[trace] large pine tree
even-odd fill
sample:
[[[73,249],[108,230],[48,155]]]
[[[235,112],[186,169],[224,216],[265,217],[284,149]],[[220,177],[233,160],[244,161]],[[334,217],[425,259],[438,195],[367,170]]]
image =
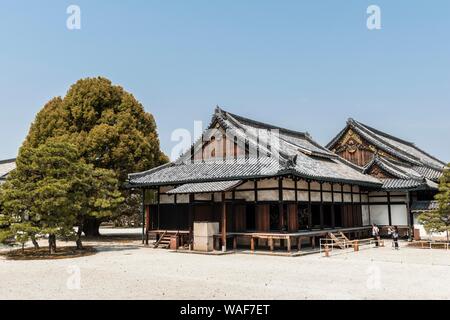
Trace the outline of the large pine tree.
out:
[[[3,239],[12,238],[23,245],[28,240],[33,241],[34,246],[38,247],[37,239],[48,234],[50,254],[56,250],[56,237],[70,238],[75,236],[74,231],[74,226],[78,226],[79,231],[76,238],[78,249],[82,247],[80,235],[80,231],[86,218],[99,218],[111,215],[123,199],[118,189],[118,182],[113,171],[105,169],[96,169],[80,158],[76,145],[58,141],[57,137],[35,148],[25,146],[20,149],[18,157],[16,161],[17,167],[10,175],[0,189],[2,204],[3,224],[7,224],[3,231]]]
[[[141,104],[129,93],[119,86],[112,84],[110,80],[99,77],[82,79],[72,85],[64,98],[57,97],[49,101],[37,115],[24,142],[24,146],[36,147],[55,137],[76,145],[80,153],[80,157],[88,164],[92,164],[96,168],[112,169],[117,175],[121,186],[125,183],[128,173],[146,170],[169,161],[161,151],[155,121],[152,115],[146,112]],[[129,215],[138,212],[136,197],[131,196],[131,191],[121,187],[121,191],[125,199],[124,204],[115,212],[116,216],[125,214]],[[98,229],[102,219],[89,219],[84,222],[84,232],[88,235],[98,235]]]

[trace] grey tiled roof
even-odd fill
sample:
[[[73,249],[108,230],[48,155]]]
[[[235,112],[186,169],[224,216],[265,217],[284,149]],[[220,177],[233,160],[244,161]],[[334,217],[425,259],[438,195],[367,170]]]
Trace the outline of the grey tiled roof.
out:
[[[415,179],[384,179],[382,189],[387,190],[411,190],[434,189],[438,189],[438,185],[434,182],[430,180],[426,179],[421,180]]]
[[[245,178],[258,178],[267,176],[276,175],[280,170],[279,162],[272,158],[265,158],[257,159],[257,161],[241,159],[226,161],[219,159],[215,159],[202,162],[186,163],[171,163],[146,172],[129,175],[129,181],[131,185],[151,185],[176,184],[194,182],[201,182],[233,180],[239,180]]]
[[[309,133],[305,132],[296,131],[260,122],[227,112],[217,107],[215,116],[219,117],[229,126],[239,129],[250,130],[255,129],[278,130],[280,135],[281,142],[280,145],[281,151],[289,153],[290,150],[294,149],[294,154],[300,149],[305,152],[309,153],[316,156],[320,156],[330,158],[336,157],[337,156],[313,140]]]
[[[411,211],[414,212],[420,212],[434,210],[438,208],[438,202],[433,200],[429,201],[413,201],[411,205]]]
[[[243,182],[240,180],[235,180],[231,181],[220,181],[200,183],[192,183],[184,184],[178,187],[167,192],[169,194],[176,194],[199,193],[203,193],[220,192],[229,190],[237,186]]]
[[[428,177],[422,175],[418,172],[410,165],[403,163],[395,162],[379,156],[375,155],[372,160],[364,168],[364,172],[368,172],[370,168],[375,164],[395,178],[388,179],[382,179],[383,183],[383,189],[387,190],[404,189],[415,189],[419,188],[428,189],[428,188],[435,189],[438,187],[436,183],[428,179]]]
[[[364,173],[368,172],[370,168],[374,165],[378,166],[393,176],[400,179],[416,179],[423,180],[425,177],[418,172],[413,169],[415,168],[407,164],[392,161],[382,157],[378,155],[374,155],[373,159],[364,167]]]
[[[7,176],[10,172],[16,168],[15,159],[7,159],[9,160],[4,160],[0,161],[0,181],[1,181],[5,180]]]
[[[380,181],[376,178],[369,175],[366,175],[347,164],[344,163],[341,159],[337,158],[318,160],[317,158],[311,157],[299,152],[296,164],[294,168],[299,174],[299,175],[311,178],[316,178],[320,180],[328,180],[332,179],[336,181],[351,181],[358,182],[363,184],[366,183],[379,184]]]
[[[437,171],[442,171],[446,163],[430,155],[416,146],[412,143],[395,137],[366,125],[353,119],[349,119],[347,122],[347,126],[326,146],[331,149],[335,143],[339,140],[346,131],[347,128],[350,128],[359,134],[365,139],[380,149],[414,166],[431,168]]]
[[[413,169],[420,174],[425,177],[433,181],[438,181],[441,176],[442,176],[443,172],[439,170],[435,170],[435,169],[423,166],[414,166]]]
[[[364,175],[361,168],[354,166],[318,144],[308,134],[270,125],[255,121],[229,113],[219,108],[216,108],[210,127],[218,123],[225,129],[243,133],[249,145],[259,147],[260,155],[269,153],[271,157],[262,157],[257,161],[253,158],[246,160],[241,158],[234,161],[210,160],[203,162],[190,163],[191,153],[187,152],[174,162],[146,172],[129,175],[129,185],[150,185],[231,180],[258,178],[289,174],[305,178],[321,180],[331,182],[340,182],[374,186],[381,186],[381,181],[368,175]],[[258,129],[278,130],[280,135],[279,145],[276,151],[274,145],[269,148],[261,144],[253,132]],[[194,150],[200,149],[203,141],[199,140],[192,146]]]

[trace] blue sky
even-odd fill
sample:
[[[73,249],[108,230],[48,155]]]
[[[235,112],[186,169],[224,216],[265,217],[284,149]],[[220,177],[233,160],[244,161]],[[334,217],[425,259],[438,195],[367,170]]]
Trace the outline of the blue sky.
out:
[[[0,5],[0,133],[1,141],[0,158],[15,157],[36,113],[51,97],[65,94],[69,86],[79,78],[102,75],[131,92],[156,118],[163,150],[168,154],[176,143],[170,141],[170,133],[177,128],[193,129],[193,120],[208,122],[215,106],[219,105],[232,112],[300,131],[308,131],[319,143],[326,144],[345,124],[346,119],[350,117],[410,141],[445,161],[450,161],[450,36],[450,1],[383,1],[347,0],[337,1],[189,0],[153,1],[149,0],[41,1],[1,0]],[[382,29],[369,31],[366,27],[366,9],[371,3],[381,7]],[[71,3],[81,7],[81,30],[71,31],[66,28],[66,9]]]

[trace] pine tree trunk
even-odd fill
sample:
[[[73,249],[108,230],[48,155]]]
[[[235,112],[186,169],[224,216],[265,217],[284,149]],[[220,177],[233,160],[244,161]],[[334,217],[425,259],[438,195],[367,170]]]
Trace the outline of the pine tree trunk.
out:
[[[49,237],[48,242],[49,240],[49,253],[52,254],[56,253],[56,236],[54,234],[50,234]]]
[[[83,248],[81,237],[82,233],[82,223],[78,228],[76,238],[76,242],[77,250],[82,250]]]
[[[32,242],[34,247],[36,250],[40,248],[38,242],[37,242],[35,237],[33,236],[32,235],[31,240]]]
[[[100,236],[99,229],[101,222],[100,220],[93,218],[86,218],[83,224],[82,230],[84,234],[88,237],[95,237]]]

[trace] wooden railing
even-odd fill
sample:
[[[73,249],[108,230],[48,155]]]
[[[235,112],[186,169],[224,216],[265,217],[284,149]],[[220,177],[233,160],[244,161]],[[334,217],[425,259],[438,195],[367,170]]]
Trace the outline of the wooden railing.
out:
[[[155,248],[156,248],[160,245],[159,244],[164,237],[167,232],[168,231],[164,231],[163,233],[157,241],[155,242],[154,247]]]
[[[342,240],[340,244],[337,244],[333,239],[325,238],[321,238],[320,241],[320,253],[324,253],[324,257],[329,257],[336,247],[339,247],[339,249],[348,248],[352,247],[355,252],[360,250],[360,246],[376,244],[381,247],[384,247],[384,240],[380,239],[381,240],[375,240],[372,238],[363,239],[347,240]],[[343,252],[349,252],[344,250]]]

